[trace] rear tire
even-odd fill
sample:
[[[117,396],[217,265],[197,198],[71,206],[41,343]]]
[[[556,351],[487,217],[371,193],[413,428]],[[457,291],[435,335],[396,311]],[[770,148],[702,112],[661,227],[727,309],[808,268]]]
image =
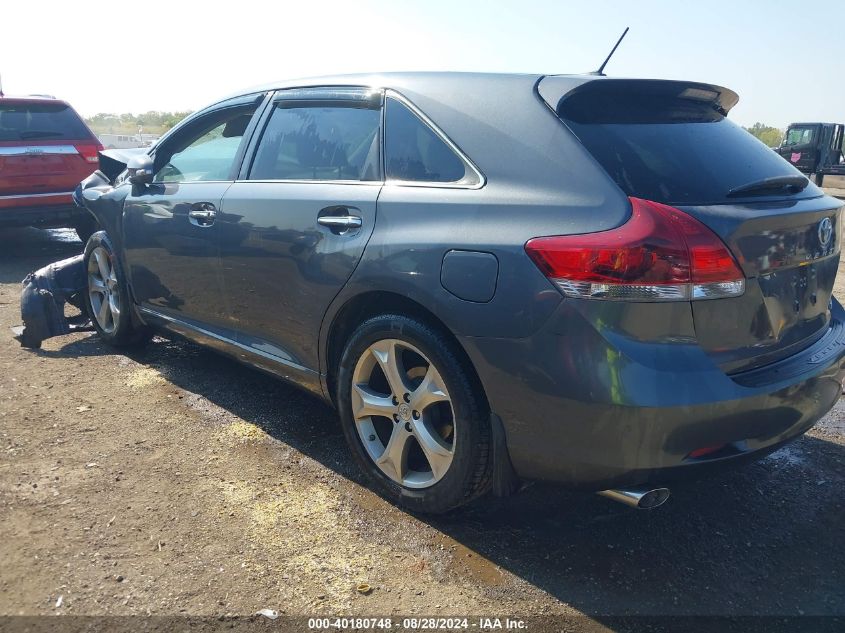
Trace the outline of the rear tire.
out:
[[[454,348],[454,343],[442,332],[419,320],[402,315],[388,314],[369,319],[357,328],[346,345],[339,366],[336,395],[343,431],[354,458],[378,493],[408,510],[424,513],[442,513],[468,502],[489,490],[492,475],[491,434],[489,411],[483,394],[473,378],[472,371]]]
[[[148,328],[135,326],[131,314],[131,301],[123,271],[110,240],[104,231],[99,231],[91,236],[87,241],[84,252],[87,286],[84,299],[85,310],[101,339],[108,344],[115,347],[136,346],[147,342],[151,336]]]

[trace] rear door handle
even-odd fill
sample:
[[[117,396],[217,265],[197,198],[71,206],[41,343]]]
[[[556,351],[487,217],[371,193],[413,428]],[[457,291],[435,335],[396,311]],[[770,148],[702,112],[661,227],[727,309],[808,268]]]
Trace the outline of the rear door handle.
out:
[[[213,203],[206,202],[193,203],[188,214],[190,223],[197,226],[206,227],[213,225],[216,217],[216,209]]]
[[[354,208],[341,206],[325,207],[318,216],[317,221],[320,225],[331,229],[332,232],[339,235],[362,228],[362,217],[352,214]]]
[[[335,228],[347,229],[358,228],[362,227],[362,218],[355,216],[348,215],[346,216],[325,216],[318,218],[318,223],[324,226]]]

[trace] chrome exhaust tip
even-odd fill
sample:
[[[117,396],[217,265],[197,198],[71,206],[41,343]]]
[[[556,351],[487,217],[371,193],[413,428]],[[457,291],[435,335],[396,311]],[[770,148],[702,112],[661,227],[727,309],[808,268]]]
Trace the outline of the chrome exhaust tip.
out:
[[[654,488],[656,489],[634,490],[625,490],[617,489],[605,490],[598,492],[598,494],[637,509],[654,509],[664,504],[668,499],[671,491],[667,488]]]

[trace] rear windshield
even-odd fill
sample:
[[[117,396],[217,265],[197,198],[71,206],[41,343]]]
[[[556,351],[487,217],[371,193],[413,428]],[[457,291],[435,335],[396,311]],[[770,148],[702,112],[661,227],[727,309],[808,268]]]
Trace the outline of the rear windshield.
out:
[[[46,103],[4,102],[0,99],[0,141],[73,140],[91,139],[91,134],[73,109],[62,103]]]
[[[602,94],[587,94],[566,99],[559,105],[558,114],[626,194],[668,204],[696,204],[717,203],[737,200],[726,195],[733,189],[768,178],[800,175],[782,157],[725,117],[712,102],[643,94],[612,95]],[[791,195],[790,199],[815,195],[810,187],[801,194]]]

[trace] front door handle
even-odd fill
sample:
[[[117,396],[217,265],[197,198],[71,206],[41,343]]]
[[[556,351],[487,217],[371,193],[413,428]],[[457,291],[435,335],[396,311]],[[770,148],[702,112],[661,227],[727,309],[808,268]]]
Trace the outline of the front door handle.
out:
[[[190,223],[202,227],[207,227],[213,225],[216,217],[216,209],[213,203],[206,202],[192,204],[188,215]]]

